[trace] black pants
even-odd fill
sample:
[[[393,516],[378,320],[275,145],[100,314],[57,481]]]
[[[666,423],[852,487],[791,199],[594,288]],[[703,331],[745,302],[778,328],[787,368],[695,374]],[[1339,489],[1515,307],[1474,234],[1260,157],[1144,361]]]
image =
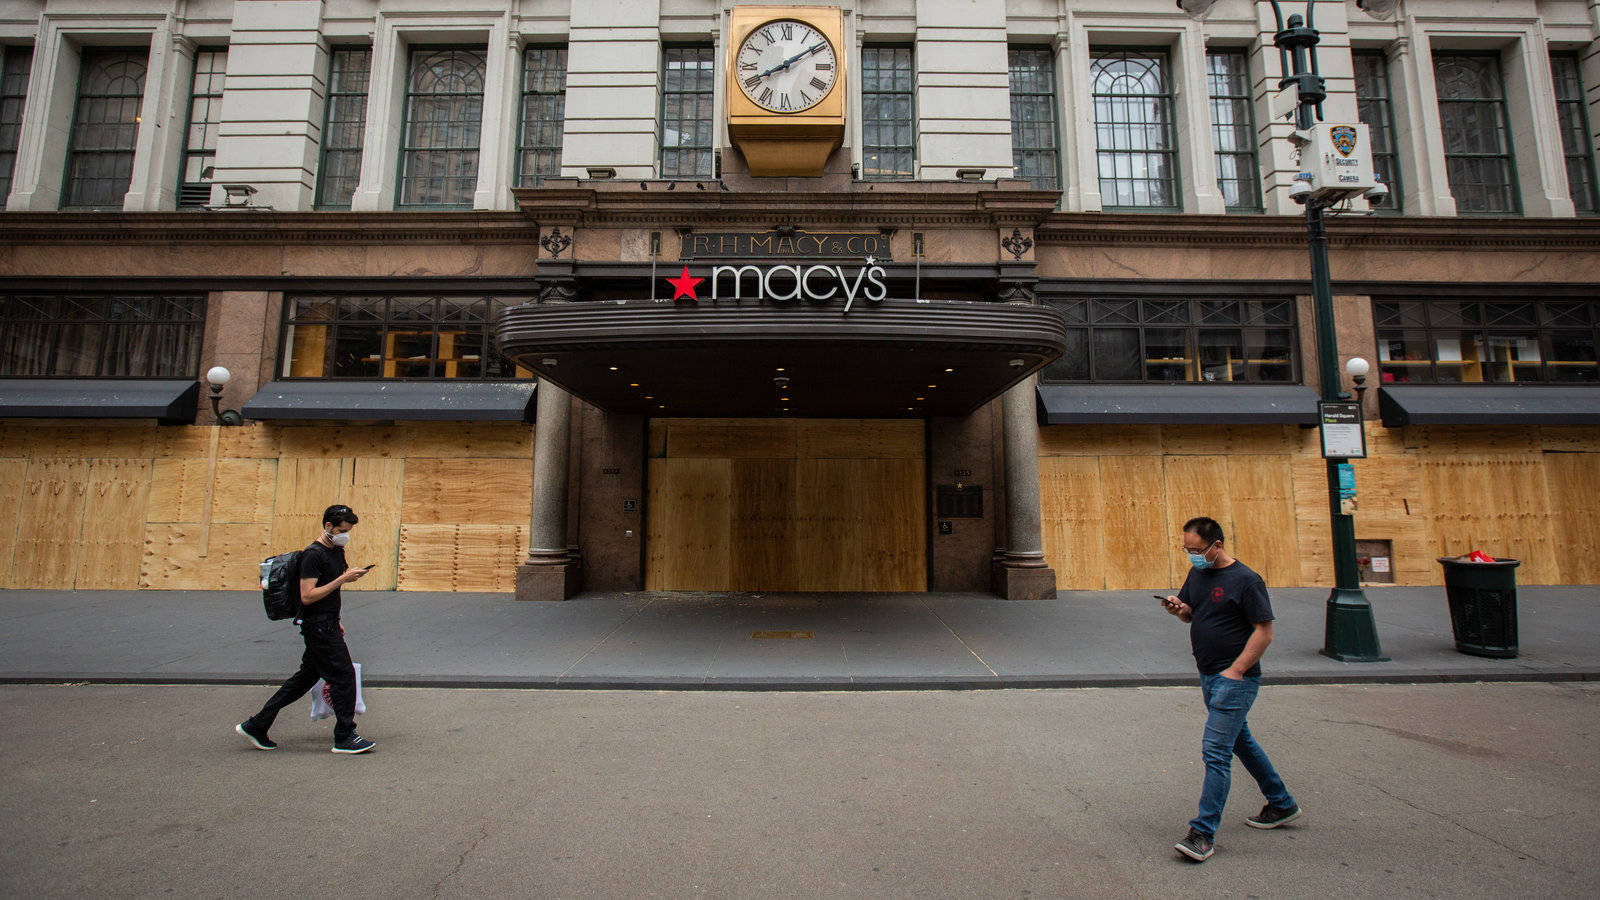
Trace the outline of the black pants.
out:
[[[265,733],[273,723],[278,712],[303,697],[320,677],[329,685],[329,698],[336,720],[334,734],[335,740],[341,740],[354,733],[355,675],[352,661],[337,619],[302,621],[301,630],[306,647],[299,670],[288,678],[257,714],[249,720],[250,726],[259,733]]]

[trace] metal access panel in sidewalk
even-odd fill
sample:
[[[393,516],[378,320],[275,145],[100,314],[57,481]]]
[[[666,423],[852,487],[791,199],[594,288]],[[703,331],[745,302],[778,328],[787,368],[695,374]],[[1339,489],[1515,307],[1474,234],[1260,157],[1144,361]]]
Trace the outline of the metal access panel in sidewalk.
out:
[[[650,425],[648,472],[646,589],[654,590],[847,591],[926,591],[926,500],[924,423],[914,420],[802,419],[656,419]]]

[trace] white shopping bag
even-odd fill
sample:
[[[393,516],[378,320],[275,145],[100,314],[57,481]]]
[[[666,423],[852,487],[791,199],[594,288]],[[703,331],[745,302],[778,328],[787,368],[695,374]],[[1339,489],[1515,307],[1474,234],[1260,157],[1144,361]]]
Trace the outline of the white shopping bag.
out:
[[[311,711],[311,720],[316,721],[335,715],[331,703],[331,691],[325,680],[319,679],[311,689],[312,702]],[[361,686],[361,664],[354,662],[355,686],[355,714],[363,714],[367,711],[364,703]]]

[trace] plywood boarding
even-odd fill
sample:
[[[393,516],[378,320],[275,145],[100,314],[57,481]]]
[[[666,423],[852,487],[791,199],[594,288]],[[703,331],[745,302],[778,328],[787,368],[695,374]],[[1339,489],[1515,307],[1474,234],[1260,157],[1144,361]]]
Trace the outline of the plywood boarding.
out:
[[[797,480],[796,461],[791,459],[735,459],[732,465],[729,587],[735,590],[794,591],[799,589],[799,569],[794,548],[800,532],[797,520]]]
[[[665,437],[664,452],[668,458],[791,459],[796,458],[797,422],[791,419],[664,419]]]
[[[649,464],[649,497],[647,507],[647,590],[726,590],[730,583],[730,568],[732,504],[732,461],[728,459],[694,458],[676,459],[652,459]]]
[[[1164,528],[1160,536],[1173,550],[1166,555],[1172,567],[1170,578],[1172,583],[1180,583],[1186,572],[1181,568],[1186,559],[1179,556],[1176,549],[1181,541],[1181,527],[1188,519],[1198,516],[1207,516],[1218,521],[1230,538],[1238,536],[1231,526],[1234,519],[1231,494],[1227,477],[1229,456],[1167,456],[1164,462],[1164,475],[1167,505]]]
[[[1243,425],[1162,425],[1161,430],[1163,451],[1169,455],[1231,455],[1254,454],[1289,454],[1299,451],[1302,429],[1297,426]]]
[[[496,458],[532,460],[535,431],[534,425],[518,422],[487,422],[483,423],[411,423],[406,432],[405,456],[412,457],[443,458],[451,457]]]
[[[1055,570],[1058,587],[1064,590],[1099,590],[1105,587],[1106,554],[1104,549],[1106,518],[1099,458],[1090,456],[1043,457],[1040,461],[1040,476],[1043,540],[1047,564]]]
[[[1430,515],[1435,555],[1458,555],[1479,549],[1493,556],[1522,559],[1518,577],[1530,584],[1551,584],[1559,577],[1549,513],[1550,501],[1542,471],[1543,453],[1518,454],[1426,456],[1421,467],[1423,493]]]
[[[157,523],[145,525],[143,555],[139,578],[140,588],[166,590],[259,590],[259,561],[279,551],[270,539],[271,526],[264,524],[215,524],[211,526],[205,556],[201,556],[201,526],[194,523],[165,524]],[[314,534],[297,546],[303,546],[314,538]]]
[[[1359,506],[1353,521],[1357,540],[1388,540],[1392,542],[1394,580],[1399,584],[1430,584],[1437,580],[1435,558],[1422,488],[1419,461],[1413,454],[1355,461]]]
[[[841,420],[809,419],[799,421],[797,457],[801,459],[921,459],[925,456],[924,424],[919,420]]]
[[[1600,427],[1592,426],[1546,426],[1541,428],[1541,448],[1546,451],[1574,453],[1600,453]]]
[[[101,459],[112,458],[150,458],[154,451],[158,426],[152,423],[39,424],[20,430],[25,449],[32,457]]]
[[[407,454],[409,426],[397,425],[358,424],[354,425],[326,425],[280,426],[276,428],[278,446],[281,457],[316,459],[353,457],[404,458]]]
[[[149,505],[147,521],[159,523],[197,522],[201,520],[207,487],[208,464],[205,458],[159,459],[154,461],[152,483],[148,499]]]
[[[1173,537],[1166,521],[1166,494],[1161,457],[1127,456],[1106,456],[1099,459],[1103,499],[1105,588],[1112,590],[1171,585]]]
[[[72,587],[81,590],[137,589],[144,551],[144,527],[153,466],[150,460],[93,460],[90,469],[78,564]]]
[[[1227,465],[1227,485],[1231,498],[1231,528],[1226,530],[1230,552],[1260,574],[1269,585],[1295,585],[1299,575],[1298,547],[1296,539],[1292,473],[1289,456],[1243,455],[1229,458]]]
[[[337,458],[285,458],[280,460],[277,469],[275,500],[270,532],[271,545],[280,552],[304,547],[321,533],[322,515],[327,507],[336,503],[357,506],[356,500],[347,486],[340,481],[344,460]]]
[[[801,591],[923,591],[926,581],[923,469],[922,460],[840,459],[816,459],[799,461],[798,546]]]
[[[13,552],[21,518],[20,509],[28,463],[27,458],[0,458],[0,585],[9,584]]]
[[[1159,455],[1162,451],[1161,425],[1095,425],[1091,426],[1059,425],[1042,427],[1039,431],[1041,456]]]
[[[242,459],[224,458],[217,461],[213,494],[212,523],[270,524],[273,515],[277,465],[276,459]]]
[[[527,550],[527,525],[411,525],[401,527],[399,546],[399,590],[509,592],[515,589],[515,569]]]
[[[1555,545],[1560,584],[1600,584],[1600,453],[1549,453],[1544,456],[1546,482],[1551,503],[1552,526],[1559,539]]]
[[[88,489],[89,461],[81,459],[35,458],[30,461],[25,478],[17,522],[17,535],[13,552],[11,571],[5,586],[13,588],[69,588],[76,573],[81,546],[80,535]]]
[[[532,462],[519,459],[458,459],[412,458],[405,461],[404,494],[399,512],[404,522],[420,524],[490,524],[507,525],[528,522],[532,489]]]
[[[353,565],[375,564],[373,571],[350,586],[352,590],[394,590],[398,582],[399,547],[404,478],[408,463],[403,459],[363,458],[344,459],[341,464],[340,484],[349,486],[350,502],[360,519],[346,559]],[[519,521],[528,519],[525,512]]]

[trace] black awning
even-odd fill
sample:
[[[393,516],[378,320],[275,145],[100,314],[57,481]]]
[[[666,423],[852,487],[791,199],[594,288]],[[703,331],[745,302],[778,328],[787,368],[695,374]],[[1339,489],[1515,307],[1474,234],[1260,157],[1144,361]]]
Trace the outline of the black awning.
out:
[[[1413,385],[1381,387],[1378,395],[1381,420],[1386,427],[1413,425],[1497,425],[1518,424],[1539,425],[1600,424],[1600,385],[1471,385]]]
[[[534,382],[488,382],[432,381],[425,382],[316,380],[269,382],[242,407],[244,416],[258,420],[299,419],[461,421],[532,421]]]
[[[1317,421],[1317,394],[1311,388],[1298,385],[1254,385],[1177,383],[1168,385],[1089,385],[1041,384],[1038,390],[1041,410],[1040,424],[1289,424],[1314,425]]]
[[[171,424],[192,423],[196,415],[200,386],[196,379],[90,379],[68,378],[0,378],[0,418],[153,418]]]

